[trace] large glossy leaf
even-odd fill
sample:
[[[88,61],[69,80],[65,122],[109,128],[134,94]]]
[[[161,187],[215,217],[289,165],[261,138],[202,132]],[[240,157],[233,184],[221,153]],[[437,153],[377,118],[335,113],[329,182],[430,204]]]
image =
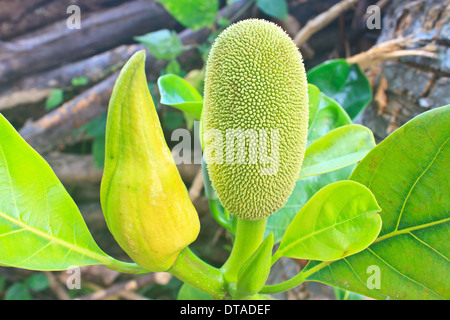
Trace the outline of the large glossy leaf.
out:
[[[115,263],[114,259],[102,252],[93,239],[77,207],[49,166],[19,135],[6,119],[0,114],[0,264],[28,269],[43,270],[63,270],[73,266],[100,264],[110,265]]]
[[[356,253],[366,248],[375,240],[381,228],[381,219],[377,212],[381,210],[369,189],[354,181],[346,180],[330,184],[318,191],[300,210],[286,231],[274,258],[287,257],[302,259],[311,259],[323,261],[336,260]]]
[[[450,245],[450,196],[449,192],[450,134],[450,105],[421,114],[394,132],[368,154],[356,168],[351,178],[365,185],[372,190],[382,209],[383,227],[377,240],[367,249],[353,256],[334,262],[310,276],[308,280],[315,280],[378,299],[450,299]],[[378,270],[379,286],[367,286],[375,275],[374,270]],[[319,263],[314,262],[306,267],[320,269]]]
[[[347,125],[352,123],[352,121],[346,112],[335,100],[320,92],[320,98],[316,113],[309,128],[308,139],[308,145],[314,141],[327,133],[332,130],[341,126]]]
[[[329,132],[315,141],[307,148],[301,170],[299,174],[299,179],[332,171],[342,168],[360,161],[375,145],[375,141],[371,130],[363,126],[355,124],[345,125]]]
[[[309,83],[316,85],[320,90],[330,97],[336,100],[347,112],[353,120],[370,102],[372,98],[372,94],[370,85],[364,74],[357,65],[349,65],[345,59],[337,59],[328,61],[317,66],[309,71],[307,75]]]
[[[203,106],[202,97],[198,91],[182,78],[173,74],[170,74],[159,77],[158,81],[158,85],[161,97],[161,102],[162,104],[171,106],[183,111],[192,116],[198,120],[200,119]]]
[[[203,27],[212,26],[216,18],[219,5],[219,0],[192,0],[188,1],[172,0],[158,0],[168,11],[171,15],[187,28],[196,30]]]

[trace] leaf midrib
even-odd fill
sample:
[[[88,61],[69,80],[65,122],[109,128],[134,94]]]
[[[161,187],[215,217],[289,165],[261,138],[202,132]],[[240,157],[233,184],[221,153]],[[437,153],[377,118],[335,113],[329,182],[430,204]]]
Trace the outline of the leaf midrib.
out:
[[[41,237],[59,245],[65,247],[82,255],[90,258],[96,260],[102,264],[106,263],[110,260],[109,257],[102,255],[87,249],[83,248],[61,239],[50,235],[38,229],[34,228],[27,224],[21,221],[19,221],[0,211],[0,217],[5,219],[27,231],[31,232],[37,236]]]

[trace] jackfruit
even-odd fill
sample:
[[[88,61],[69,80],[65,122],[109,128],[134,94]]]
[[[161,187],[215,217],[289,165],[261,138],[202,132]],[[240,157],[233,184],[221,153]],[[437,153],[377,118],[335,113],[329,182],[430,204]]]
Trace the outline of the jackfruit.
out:
[[[231,25],[220,34],[211,48],[206,65],[203,116],[203,138],[205,157],[212,184],[222,204],[231,214],[246,220],[257,220],[267,217],[284,206],[294,187],[300,170],[304,155],[308,130],[308,100],[306,75],[302,57],[292,39],[276,24],[260,19],[247,19]]]

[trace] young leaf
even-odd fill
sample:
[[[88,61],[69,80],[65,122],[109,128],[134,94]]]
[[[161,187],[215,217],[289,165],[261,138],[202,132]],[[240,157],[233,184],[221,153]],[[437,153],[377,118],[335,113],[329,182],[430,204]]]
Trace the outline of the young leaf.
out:
[[[286,2],[286,0],[257,0],[257,5],[260,10],[266,14],[275,18],[284,19],[288,18],[287,17],[288,11],[288,6]]]
[[[308,84],[309,112],[309,119],[308,128],[311,128],[312,124],[314,121],[317,114],[319,108],[319,104],[321,97],[321,93],[317,86],[310,84]]]
[[[280,241],[289,225],[297,213],[312,196],[322,188],[329,184],[337,181],[346,180],[350,177],[355,165],[350,165],[350,166],[334,171],[319,175],[307,177],[297,181],[293,191],[285,206],[269,217],[267,223],[266,234],[273,231],[276,243],[280,242]]]
[[[168,105],[183,111],[192,116],[197,120],[200,119],[203,106],[202,97],[195,88],[190,85],[185,79],[173,74],[170,74],[159,77],[158,81],[158,85],[161,97],[161,104]]]
[[[308,145],[317,139],[321,137],[330,131],[341,126],[347,125],[352,123],[352,121],[344,109],[333,99],[320,92],[320,98],[319,103],[316,114],[309,128],[308,139]]]
[[[186,27],[195,30],[205,27],[212,26],[215,20],[219,6],[219,0],[191,0],[186,3],[186,1],[172,0],[158,0],[167,10],[173,17]]]
[[[371,130],[363,126],[355,124],[345,125],[329,132],[315,141],[307,148],[301,170],[299,174],[299,179],[332,171],[351,165],[361,160],[375,145],[375,141]]]
[[[312,197],[297,214],[286,231],[278,249],[274,256],[274,260],[282,256],[300,259],[307,259],[325,261],[336,260],[356,253],[366,248],[375,240],[381,228],[381,219],[378,213],[381,209],[378,205],[374,196],[366,187],[356,182],[348,180],[332,183],[323,188]]]
[[[272,233],[270,233],[261,244],[254,254],[243,264],[239,271],[237,281],[236,288],[237,290],[235,298],[243,298],[258,293],[264,285],[270,273],[272,250],[274,242],[274,237]]]
[[[177,296],[177,300],[213,300],[212,297],[202,291],[191,286],[185,283],[181,286]]]
[[[449,212],[450,204],[449,183],[450,143],[450,105],[423,113],[410,121],[389,136],[369,153],[357,166],[351,178],[365,185],[372,190],[382,209],[383,227],[378,238],[368,249],[345,259],[334,262],[308,278],[322,282],[370,297],[378,299],[409,299],[413,300],[430,299],[450,299],[449,285],[450,281],[450,249],[448,240],[450,236],[450,221]],[[309,263],[307,269],[317,267],[317,263]]]
[[[307,75],[308,82],[315,85],[328,96],[336,100],[345,109],[349,116],[353,119],[369,104],[372,99],[372,93],[370,85],[364,74],[357,65],[349,65],[345,59],[336,59],[321,64],[310,70]]]
[[[77,207],[71,198],[44,159],[25,142],[6,119],[0,114],[0,264],[19,268],[41,270],[64,270],[74,265],[79,266],[97,264],[114,265],[116,260],[101,251],[93,239]]]
[[[164,29],[149,33],[143,35],[134,37],[135,40],[143,44],[152,54],[155,58],[159,59],[168,60],[175,59],[184,50],[183,45],[179,39],[177,34],[173,31]]]
[[[49,96],[46,101],[45,104],[45,109],[47,110],[51,110],[61,105],[64,101],[64,91],[61,89],[52,89]]]

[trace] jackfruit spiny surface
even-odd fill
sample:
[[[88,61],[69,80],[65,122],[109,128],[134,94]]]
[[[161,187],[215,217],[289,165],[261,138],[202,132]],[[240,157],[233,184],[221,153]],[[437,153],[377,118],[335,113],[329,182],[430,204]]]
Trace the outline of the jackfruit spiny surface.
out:
[[[306,143],[308,118],[308,100],[306,75],[301,55],[291,38],[278,26],[265,20],[249,19],[234,24],[222,32],[216,40],[209,55],[206,70],[203,118],[203,140],[208,170],[213,186],[223,206],[232,214],[247,220],[256,220],[269,216],[283,206],[292,192],[303,160]],[[239,164],[236,157],[239,146],[235,143],[235,162],[227,161],[226,136],[230,129],[250,134],[256,134],[257,141],[247,134],[245,149],[245,162]],[[258,149],[256,155],[251,153],[252,147],[260,148],[261,144],[267,146],[267,154],[274,152],[268,163],[263,163]],[[271,174],[264,174],[262,168],[277,167]],[[210,132],[221,132],[223,140],[218,139]],[[260,136],[260,132],[265,132],[266,136]]]

